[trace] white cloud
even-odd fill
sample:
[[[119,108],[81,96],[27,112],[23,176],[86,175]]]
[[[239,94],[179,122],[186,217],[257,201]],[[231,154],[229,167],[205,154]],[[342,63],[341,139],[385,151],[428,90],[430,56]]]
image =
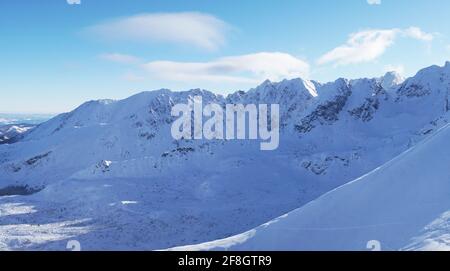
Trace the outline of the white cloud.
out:
[[[77,5],[81,4],[81,0],[67,0],[67,3],[70,5],[78,4]]]
[[[154,61],[143,65],[144,69],[148,71],[150,75],[158,79],[182,82],[204,82],[227,83],[256,83],[265,79],[276,80],[295,77],[309,77],[309,64],[297,58],[285,53],[273,52],[262,52],[253,54],[225,57],[207,62],[184,62],[162,61]]]
[[[403,76],[405,75],[405,69],[404,65],[398,64],[400,65],[386,65],[384,68],[384,72],[390,72],[394,71]]]
[[[434,35],[430,33],[423,32],[420,28],[416,27],[411,27],[409,28],[404,30],[403,33],[407,36],[418,40],[427,41],[431,41],[434,39]]]
[[[364,62],[370,61],[375,59],[382,55],[388,47],[392,45],[396,36],[397,30],[368,30],[351,34],[346,44],[340,46],[328,52],[319,58],[318,63],[319,64],[333,63],[343,65]]]
[[[317,62],[321,65],[330,63],[334,63],[336,65],[345,65],[372,61],[383,55],[387,48],[394,44],[395,39],[402,33],[402,36],[428,42],[433,40],[434,36],[433,34],[424,32],[418,27],[411,27],[407,29],[381,29],[367,30],[351,34],[346,43],[331,50],[319,58]]]
[[[216,49],[225,43],[225,34],[231,27],[223,21],[209,14],[194,12],[184,12],[180,13],[163,13],[143,14],[124,18],[100,24],[89,28],[88,31],[102,38],[109,40],[133,41],[144,42],[165,42],[191,45],[205,49],[212,50]]]
[[[380,5],[381,4],[381,0],[367,0],[367,3],[370,5]]]
[[[100,58],[113,62],[124,64],[136,64],[142,61],[137,57],[130,55],[123,54],[117,53],[107,53],[105,54],[100,55]]]

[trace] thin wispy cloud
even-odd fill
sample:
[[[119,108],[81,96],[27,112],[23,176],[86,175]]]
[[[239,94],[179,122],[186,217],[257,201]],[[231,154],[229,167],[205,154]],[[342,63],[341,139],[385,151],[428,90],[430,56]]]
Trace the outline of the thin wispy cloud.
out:
[[[116,41],[131,41],[149,43],[161,42],[195,46],[203,49],[214,50],[225,44],[226,38],[226,33],[232,28],[227,23],[214,16],[208,14],[196,12],[183,12],[181,13],[158,13],[144,14],[118,19],[112,21],[99,24],[88,28],[88,31],[96,36],[107,40]]]
[[[399,35],[405,37],[427,42],[431,42],[434,38],[434,34],[423,32],[419,27],[411,27],[406,29],[382,29],[368,30],[352,33],[346,43],[335,48],[321,56],[317,62],[320,65],[331,63],[335,65],[346,65],[372,61],[383,55],[388,48],[394,44],[394,42]]]
[[[411,27],[409,28],[404,30],[403,33],[407,36],[418,40],[427,41],[432,41],[434,38],[434,34],[430,33],[427,33],[421,30],[420,28],[416,27]]]
[[[381,0],[367,0],[367,3],[370,5],[380,5],[381,4]]]
[[[137,64],[143,61],[139,58],[131,55],[116,53],[104,53],[106,54],[102,54],[99,56],[101,59],[117,63],[124,64]]]
[[[295,77],[309,77],[309,64],[300,59],[285,53],[273,52],[262,52],[253,54],[225,57],[207,62],[185,62],[163,61],[154,61],[143,65],[143,67],[150,75],[159,79],[182,82],[211,82],[234,83],[257,83],[264,79],[277,80]]]
[[[77,5],[81,4],[81,0],[67,0],[67,3],[70,5]]]
[[[398,65],[388,65],[384,66],[384,72],[395,72],[403,76],[404,74],[405,76],[405,69],[404,65],[400,64]]]

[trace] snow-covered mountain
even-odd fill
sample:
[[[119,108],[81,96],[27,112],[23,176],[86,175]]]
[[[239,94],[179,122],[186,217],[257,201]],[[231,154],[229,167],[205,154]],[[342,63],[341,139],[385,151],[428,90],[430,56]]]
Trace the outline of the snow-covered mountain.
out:
[[[450,135],[450,126],[446,125],[439,131],[384,165],[365,175],[324,195],[300,208],[249,231],[229,238],[191,246],[173,248],[173,250],[202,250],[219,249],[242,250],[363,250],[372,248],[370,244],[375,244],[382,250],[450,250],[450,177],[448,169],[450,148],[448,142]]]
[[[387,72],[384,76],[379,79],[382,87],[387,90],[394,89],[404,82],[405,80],[405,78],[398,73],[396,72]]]
[[[71,112],[60,115],[26,132],[20,142],[0,145],[0,195],[10,195],[9,191],[41,192],[26,196],[7,196],[0,198],[0,248],[13,249],[64,249],[66,240],[74,237],[87,249],[156,249],[203,242],[223,238],[244,232],[272,219],[306,204],[327,192],[359,177],[380,166],[434,133],[448,122],[450,79],[450,62],[443,67],[433,66],[421,71],[415,76],[404,81],[392,72],[381,78],[349,80],[341,79],[326,84],[302,79],[285,80],[277,83],[266,81],[259,86],[246,92],[240,91],[225,97],[203,90],[193,90],[182,92],[163,90],[144,92],[120,101],[104,100],[87,102]],[[176,103],[185,103],[200,94],[204,103],[280,103],[281,124],[280,145],[276,151],[260,152],[258,142],[251,141],[189,140],[176,141],[171,137],[170,126],[174,119],[170,114],[171,108]]]
[[[0,126],[0,144],[5,144],[9,143],[10,144],[18,141],[22,139],[22,135],[28,131],[35,127],[35,125],[27,124],[13,124],[9,125],[6,125]]]

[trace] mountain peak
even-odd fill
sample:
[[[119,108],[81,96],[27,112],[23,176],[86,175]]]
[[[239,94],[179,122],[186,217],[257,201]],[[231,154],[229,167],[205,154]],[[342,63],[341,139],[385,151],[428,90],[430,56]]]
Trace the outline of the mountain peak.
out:
[[[405,78],[397,72],[395,71],[389,71],[382,77],[381,78],[381,84],[383,88],[387,90],[392,88],[401,84],[405,81]]]
[[[444,66],[444,71],[448,73],[450,73],[450,61],[446,61],[445,65]]]
[[[259,85],[263,86],[268,85],[273,83],[268,79],[267,79],[262,83]]]

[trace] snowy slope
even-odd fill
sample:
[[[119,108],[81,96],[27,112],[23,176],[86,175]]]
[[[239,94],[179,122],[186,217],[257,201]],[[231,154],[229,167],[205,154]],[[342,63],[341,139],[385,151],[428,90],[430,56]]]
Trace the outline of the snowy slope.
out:
[[[450,174],[448,168],[450,161],[450,148],[448,142],[450,138],[450,125],[443,128],[416,146],[368,174],[334,190],[300,208],[252,230],[230,238],[197,245],[175,248],[173,249],[194,250],[224,249],[237,250],[365,250],[370,239],[381,242],[381,249],[388,250],[410,249],[415,250],[450,250],[450,196]]]
[[[26,133],[18,143],[0,145],[0,216],[3,223],[0,227],[0,247],[8,249],[65,249],[64,241],[74,235],[89,249],[157,249],[214,240],[238,234],[295,209],[328,192],[380,166],[413,146],[448,123],[448,92],[450,88],[450,62],[443,67],[431,66],[403,82],[392,73],[380,78],[349,80],[343,78],[325,84],[301,79],[284,80],[280,82],[266,81],[248,92],[240,91],[225,97],[200,89],[181,92],[173,92],[165,89],[140,93],[121,101],[103,100],[87,102],[71,112],[59,115]],[[204,103],[279,103],[281,116],[280,146],[276,151],[260,152],[259,141],[241,141],[173,140],[170,134],[170,126],[174,119],[169,114],[174,103],[188,103],[195,95],[202,95]],[[7,191],[25,190],[40,192],[33,195],[1,197]],[[39,225],[48,225],[50,233],[42,233]],[[73,229],[68,226],[72,222],[80,227]]]
[[[0,126],[0,144],[4,144],[17,142],[17,141],[21,140],[23,135],[30,130],[35,127],[35,125],[27,124],[9,124],[11,125],[6,125]]]

